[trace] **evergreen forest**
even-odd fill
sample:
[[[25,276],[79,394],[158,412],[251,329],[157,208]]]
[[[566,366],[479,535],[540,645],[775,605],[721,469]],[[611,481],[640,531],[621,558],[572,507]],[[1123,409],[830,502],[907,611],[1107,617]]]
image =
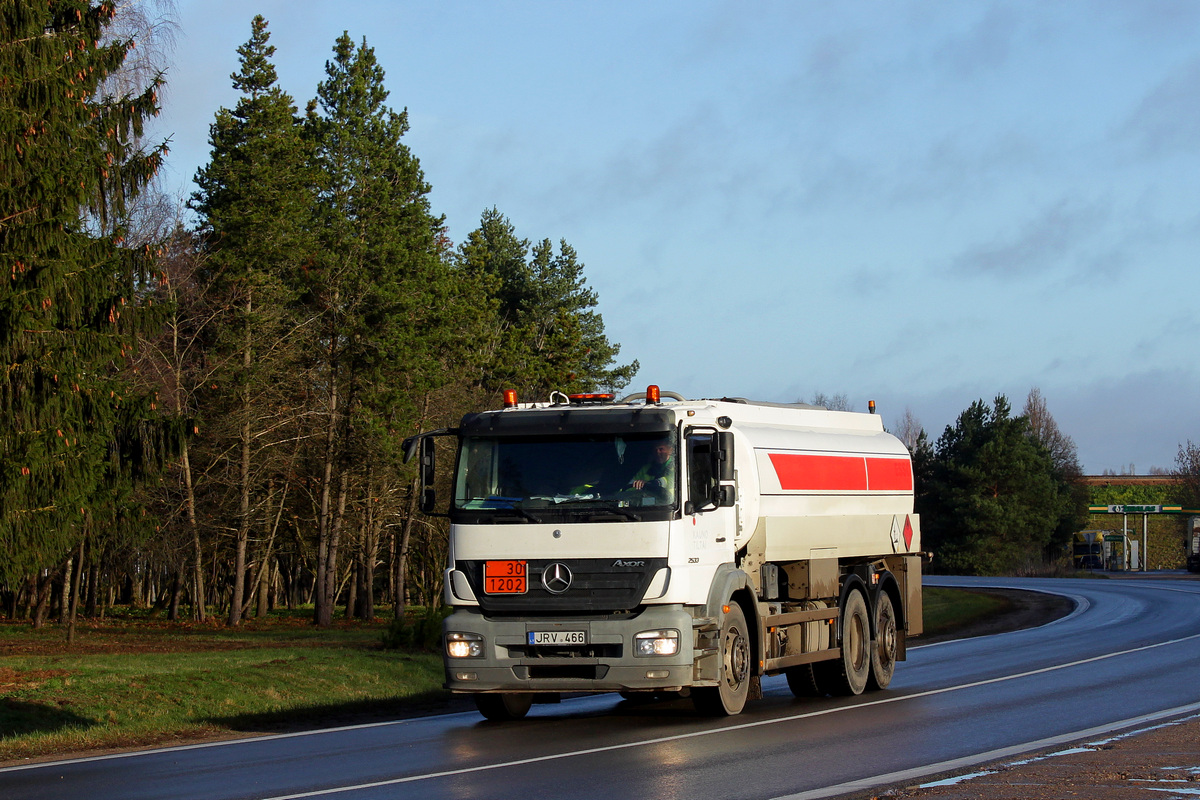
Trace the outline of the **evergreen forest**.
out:
[[[2,0],[0,8],[0,264],[6,275],[0,295],[0,618],[67,622],[128,605],[174,620],[239,622],[277,608],[304,609],[322,627],[339,617],[367,619],[440,604],[446,547],[445,520],[420,514],[415,465],[403,463],[399,445],[411,434],[454,425],[467,412],[498,406],[502,391],[515,388],[522,399],[546,399],[551,392],[618,391],[639,369],[608,336],[579,254],[564,240],[526,238],[498,208],[486,208],[462,243],[451,240],[418,157],[407,145],[408,110],[390,105],[385,74],[368,42],[343,34],[332,45],[311,98],[292,98],[278,83],[267,19],[254,17],[230,79],[239,99],[215,112],[209,130],[209,155],[184,206],[163,196],[154,179],[168,158],[168,143],[146,136],[166,81],[152,34],[161,24],[139,17],[139,5],[107,0]],[[1087,525],[1087,496],[1072,440],[1059,431],[1036,388],[1018,416],[1004,397],[974,403],[933,443],[910,415],[899,434],[913,453],[917,509],[935,571],[984,574],[1023,572],[1063,557],[1075,532]],[[1179,477],[1188,503],[1200,503],[1200,450],[1190,441],[1180,448]]]
[[[376,602],[401,618],[407,604],[437,605],[446,548],[443,522],[416,514],[415,470],[399,457],[404,436],[454,423],[467,411],[495,405],[503,388],[541,399],[551,391],[620,390],[637,370],[608,338],[578,254],[566,241],[524,239],[500,211],[486,208],[464,243],[451,242],[416,154],[405,144],[408,114],[389,105],[384,73],[368,43],[343,35],[334,41],[314,96],[299,102],[279,87],[267,20],[255,16],[231,80],[239,101],[216,112],[209,131],[210,159],[198,170],[186,213],[158,194],[153,179],[168,155],[167,143],[147,140],[145,122],[157,114],[164,80],[135,7],[109,0],[9,0],[0,5],[0,252],[8,278],[0,298],[0,345],[5,372],[0,388],[0,615],[43,622],[99,615],[118,604],[151,609],[170,619],[222,619],[232,625],[276,607],[312,607],[314,622],[377,617]]]

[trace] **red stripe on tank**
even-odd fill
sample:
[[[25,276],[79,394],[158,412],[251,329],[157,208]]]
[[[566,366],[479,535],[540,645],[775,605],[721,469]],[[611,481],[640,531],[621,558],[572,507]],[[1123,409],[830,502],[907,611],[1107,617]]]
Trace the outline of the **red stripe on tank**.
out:
[[[787,453],[768,453],[769,458],[776,472],[781,488],[787,491],[912,491],[913,485],[912,474],[909,459],[897,458]]]

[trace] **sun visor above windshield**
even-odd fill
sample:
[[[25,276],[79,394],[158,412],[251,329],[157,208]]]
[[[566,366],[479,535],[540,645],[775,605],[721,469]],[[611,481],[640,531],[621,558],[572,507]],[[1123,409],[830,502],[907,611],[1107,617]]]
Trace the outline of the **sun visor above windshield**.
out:
[[[465,415],[460,426],[460,435],[521,436],[554,434],[562,432],[607,434],[668,432],[675,428],[672,412],[657,408],[563,408],[491,412]]]

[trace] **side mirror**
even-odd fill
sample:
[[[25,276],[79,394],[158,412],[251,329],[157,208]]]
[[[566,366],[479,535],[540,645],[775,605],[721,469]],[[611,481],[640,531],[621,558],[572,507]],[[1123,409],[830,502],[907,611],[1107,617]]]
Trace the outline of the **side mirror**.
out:
[[[460,433],[458,428],[446,428],[424,432],[404,439],[401,445],[401,449],[404,463],[408,463],[419,454],[420,460],[418,468],[419,499],[417,504],[423,513],[435,516],[448,516],[443,512],[438,512],[436,508],[437,504],[436,492],[434,488],[435,476],[435,438],[442,436],[456,436]]]
[[[436,492],[433,485],[435,477],[435,447],[434,436],[423,436],[419,437],[420,456],[420,463],[419,467],[421,487],[420,508],[423,513],[431,514],[436,512]],[[409,439],[404,444],[406,460],[411,457],[409,453]]]
[[[437,514],[437,506],[436,493],[434,487],[425,487],[422,491],[419,502],[419,507],[423,514],[432,515]]]
[[[736,504],[736,486],[730,485],[735,481],[734,458],[734,434],[725,430],[715,433],[713,452],[713,472],[717,479],[712,501],[717,507],[730,507]]]
[[[714,473],[721,483],[734,481],[734,434],[727,431],[717,432],[714,438],[714,445],[713,456],[715,461],[714,466]]]

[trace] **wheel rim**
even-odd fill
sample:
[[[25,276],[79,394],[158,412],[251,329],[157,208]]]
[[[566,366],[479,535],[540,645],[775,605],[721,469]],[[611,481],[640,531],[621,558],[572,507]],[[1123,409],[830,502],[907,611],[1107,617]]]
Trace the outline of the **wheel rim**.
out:
[[[726,683],[732,690],[737,688],[748,678],[749,662],[749,648],[747,640],[738,627],[731,627],[726,634],[725,641],[726,646],[724,670]]]
[[[894,616],[889,606],[884,609],[878,625],[878,636],[879,640],[878,657],[881,666],[890,667],[893,662],[897,646],[897,630]]]

